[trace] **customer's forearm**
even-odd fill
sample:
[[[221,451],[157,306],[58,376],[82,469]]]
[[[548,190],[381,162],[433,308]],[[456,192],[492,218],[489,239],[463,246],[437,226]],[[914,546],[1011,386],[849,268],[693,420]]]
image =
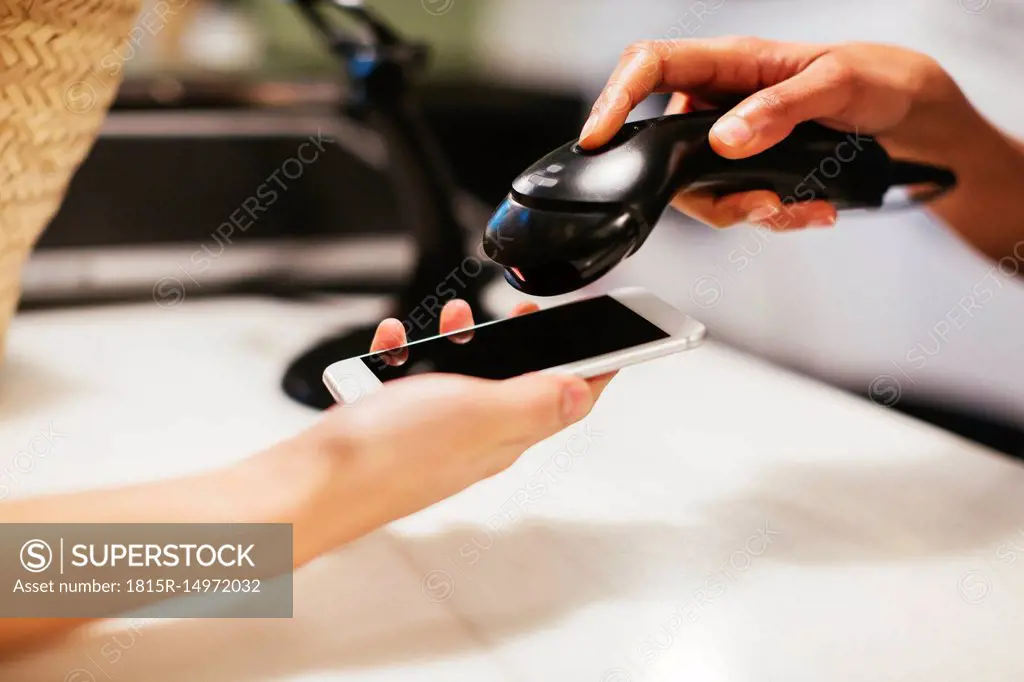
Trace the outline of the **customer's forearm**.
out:
[[[225,523],[295,522],[302,514],[303,497],[316,482],[312,474],[304,471],[305,458],[296,457],[292,468],[285,471],[275,465],[280,456],[275,449],[231,467],[186,477],[115,488],[22,499],[0,504],[0,521],[20,523]],[[309,557],[297,547],[295,557],[296,564]]]
[[[272,481],[259,479],[258,468],[248,463],[236,467],[190,477],[111,489],[16,500],[0,504],[0,521],[7,523],[145,523],[149,522],[200,523],[272,521],[288,519],[290,505],[288,485],[274,486]],[[19,619],[0,619],[0,656],[34,646],[83,624],[85,619],[23,618]],[[153,593],[153,602],[162,599],[165,595]]]
[[[358,467],[340,454],[305,436],[282,443],[235,466],[198,475],[119,488],[14,500],[0,504],[0,522],[9,523],[247,523],[276,522],[293,524],[294,541],[293,566],[301,566],[334,546],[362,535],[386,521],[386,505],[375,499],[368,481],[360,479]],[[0,657],[39,643],[83,624],[83,619],[0,619]],[[338,479],[349,482],[336,490]],[[163,595],[153,594],[154,603]]]

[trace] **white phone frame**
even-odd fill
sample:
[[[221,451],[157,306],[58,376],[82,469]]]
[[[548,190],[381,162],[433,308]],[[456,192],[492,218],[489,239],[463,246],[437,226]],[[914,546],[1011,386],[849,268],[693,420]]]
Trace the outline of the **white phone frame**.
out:
[[[706,335],[706,329],[703,324],[679,311],[661,299],[641,288],[624,288],[606,294],[632,310],[667,333],[667,338],[545,369],[540,372],[576,375],[583,378],[599,376],[636,364],[693,348],[701,344]],[[377,353],[368,353],[364,355],[336,362],[327,367],[323,375],[324,383],[337,402],[349,406],[379,388],[383,384],[362,360]],[[501,323],[503,319],[476,325],[473,329]],[[439,338],[435,336],[408,344],[412,346]],[[572,305],[582,299],[557,305]],[[467,330],[461,330],[444,336],[463,333]]]

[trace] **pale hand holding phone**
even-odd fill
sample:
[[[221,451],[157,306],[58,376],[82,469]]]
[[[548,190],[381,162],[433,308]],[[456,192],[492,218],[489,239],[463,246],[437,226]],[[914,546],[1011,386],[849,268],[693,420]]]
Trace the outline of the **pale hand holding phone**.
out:
[[[609,317],[592,319],[582,301],[542,311],[534,304],[520,304],[509,320],[473,326],[472,312],[464,301],[450,301],[441,312],[441,336],[406,346],[405,330],[399,320],[385,320],[380,324],[371,347],[372,355],[384,356],[387,367],[402,368],[419,344],[432,343],[467,348],[503,325],[527,320],[549,323],[563,332],[575,329],[564,322],[595,324],[598,329],[634,316],[639,320],[626,340],[619,336],[616,350],[600,354],[577,353],[575,362],[558,364],[518,377],[514,368],[488,365],[488,370],[508,373],[513,377],[501,380],[456,374],[427,373],[382,383],[360,357],[334,364],[325,373],[325,382],[357,407],[332,410],[337,415],[307,433],[314,445],[338,441],[340,446],[326,448],[333,462],[341,451],[358,472],[354,479],[344,475],[342,486],[352,488],[354,496],[370,497],[373,509],[364,525],[364,531],[435,503],[509,467],[525,450],[585,417],[618,368],[696,346],[704,338],[704,327],[646,292],[631,290],[612,293],[610,302],[625,308],[606,307]],[[373,379],[377,387],[352,393],[346,374],[354,367]],[[338,503],[338,487],[329,484],[330,495],[324,500],[324,516]],[[537,358],[522,357],[505,359],[520,364]],[[562,344],[561,351],[573,356],[571,344]],[[645,333],[656,338],[639,343]],[[565,317],[566,310],[580,317]],[[557,327],[552,313],[561,321]]]
[[[316,548],[336,546],[388,522],[429,506],[509,467],[524,451],[585,417],[613,375],[609,374],[585,380],[575,376],[536,374],[499,381],[449,374],[424,374],[393,382],[373,395],[361,396],[357,410],[339,406],[328,411],[328,417],[287,445],[287,472],[297,472],[294,452],[305,452],[325,462],[314,477],[324,492],[302,516],[322,521],[297,525],[297,542]],[[472,312],[466,302],[454,299],[441,312],[441,331],[448,334],[473,326]],[[401,322],[391,318],[380,323],[370,349],[377,352],[403,345],[407,339]],[[345,499],[359,511],[356,517],[339,513],[338,504]],[[526,315],[538,309],[534,304],[521,304],[512,315]],[[337,518],[338,524],[325,522]]]

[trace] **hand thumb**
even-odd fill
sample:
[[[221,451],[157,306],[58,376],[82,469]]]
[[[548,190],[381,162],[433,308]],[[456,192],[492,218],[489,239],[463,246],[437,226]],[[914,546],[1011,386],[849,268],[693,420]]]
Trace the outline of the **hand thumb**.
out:
[[[548,437],[581,419],[588,414],[594,403],[594,397],[586,381],[577,377],[562,375],[531,374],[496,383],[491,388],[495,391],[493,403],[488,409],[496,422],[494,427],[502,440],[533,443]]]

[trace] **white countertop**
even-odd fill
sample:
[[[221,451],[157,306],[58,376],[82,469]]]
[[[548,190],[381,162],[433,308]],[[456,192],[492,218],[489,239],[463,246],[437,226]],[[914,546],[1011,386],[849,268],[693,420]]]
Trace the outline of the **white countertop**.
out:
[[[1024,626],[1024,537],[1024,468],[982,448],[814,382],[787,373],[710,341],[703,348],[622,372],[586,422],[530,450],[512,469],[420,514],[400,521],[306,567],[295,578],[294,620],[116,621],[98,624],[63,645],[0,668],[5,682],[352,680],[786,681],[1024,680],[1020,641]],[[341,304],[222,300],[162,309],[154,304],[20,315],[13,328],[0,384],[0,467],[10,473],[14,455],[47,430],[60,434],[42,455],[20,460],[13,495],[69,490],[177,475],[234,461],[316,420],[316,414],[290,402],[277,388],[286,362],[319,334],[381,314],[380,301],[366,297]]]

